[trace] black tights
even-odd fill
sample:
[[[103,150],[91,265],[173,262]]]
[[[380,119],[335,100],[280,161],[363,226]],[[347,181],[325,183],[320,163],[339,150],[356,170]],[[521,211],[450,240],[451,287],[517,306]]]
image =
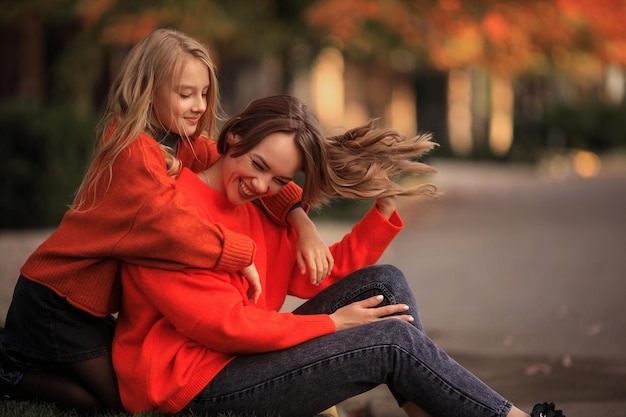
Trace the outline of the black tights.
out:
[[[79,412],[91,412],[104,409],[123,410],[118,389],[117,380],[112,365],[110,356],[104,356],[99,358],[65,364],[63,367],[58,366],[44,371],[26,371],[18,386],[21,394],[25,399],[38,399],[54,403],[61,409],[74,409]]]

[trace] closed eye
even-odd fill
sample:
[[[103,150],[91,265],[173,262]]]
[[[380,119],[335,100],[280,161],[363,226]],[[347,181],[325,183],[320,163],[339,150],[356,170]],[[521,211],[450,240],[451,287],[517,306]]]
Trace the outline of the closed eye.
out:
[[[254,160],[252,160],[252,163],[255,168],[260,171],[263,172],[265,171],[264,167],[259,163]]]
[[[259,162],[251,158],[251,162],[255,169],[256,169],[261,172],[265,172],[266,170],[265,166]],[[290,180],[291,182],[291,179],[283,179],[280,177],[276,177],[272,180],[281,186],[287,185]]]

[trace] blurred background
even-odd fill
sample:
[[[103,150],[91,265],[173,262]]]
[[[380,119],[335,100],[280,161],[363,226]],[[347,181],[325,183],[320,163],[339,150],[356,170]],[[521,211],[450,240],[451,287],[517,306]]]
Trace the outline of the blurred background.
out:
[[[94,127],[107,91],[127,51],[139,40],[158,27],[174,27],[207,43],[218,65],[223,107],[229,115],[239,111],[253,98],[274,93],[292,93],[314,107],[328,133],[378,118],[381,124],[391,124],[409,135],[431,131],[440,146],[434,154],[439,159],[540,165],[553,175],[596,176],[602,169],[603,157],[622,153],[626,143],[625,91],[626,37],[626,0],[230,0],[226,1],[204,0],[0,0],[0,147],[0,174],[3,196],[0,206],[0,229],[15,229],[57,225],[82,176],[94,142]]]
[[[623,417],[626,406],[626,316],[623,298],[626,291],[626,24],[626,0],[0,0],[0,184],[0,320],[5,314],[22,262],[56,228],[80,181],[92,149],[96,124],[107,90],[131,46],[158,27],[174,27],[207,43],[218,66],[223,107],[230,116],[261,95],[293,93],[314,108],[328,134],[377,118],[409,135],[430,131],[440,146],[425,160],[439,170],[432,180],[444,194],[439,200],[403,199],[398,204],[406,227],[380,260],[404,270],[417,299],[429,334],[453,356],[511,400],[530,409],[536,401],[555,401],[571,417],[596,416]],[[333,244],[350,228],[353,218],[372,205],[337,202],[322,214],[332,216],[329,222],[316,222],[323,239]],[[384,387],[339,407],[344,416],[393,416],[394,403]],[[302,300],[290,299],[285,309],[293,308]]]

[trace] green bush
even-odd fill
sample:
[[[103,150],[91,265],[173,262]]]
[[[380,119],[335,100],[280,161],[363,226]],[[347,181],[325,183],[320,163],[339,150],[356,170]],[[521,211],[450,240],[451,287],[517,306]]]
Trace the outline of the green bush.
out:
[[[16,100],[0,103],[0,174],[3,197],[0,203],[0,229],[14,229],[56,226],[72,199],[75,190],[81,181],[93,144],[95,133],[95,118],[91,114],[85,115],[74,108],[67,106],[45,108],[33,102]]]
[[[0,174],[3,197],[0,203],[0,229],[17,229],[51,227],[56,227],[73,198],[74,193],[81,181],[92,150],[95,137],[95,115],[84,115],[70,106],[44,108],[31,101],[14,101],[0,103]],[[365,202],[346,200],[336,200],[320,214],[314,210],[310,213],[312,217],[333,218],[343,220],[360,218],[372,205],[371,201]]]
[[[546,147],[554,147],[588,149],[594,151],[605,151],[626,147],[626,104],[619,105],[596,100],[585,101],[561,103],[555,106],[551,111],[546,113],[543,123],[545,142]]]

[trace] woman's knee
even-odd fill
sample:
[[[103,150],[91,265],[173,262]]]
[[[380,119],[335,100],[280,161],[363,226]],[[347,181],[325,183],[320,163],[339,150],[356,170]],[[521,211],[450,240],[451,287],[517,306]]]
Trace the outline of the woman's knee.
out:
[[[390,304],[405,304],[409,306],[409,310],[406,314],[411,314],[414,318],[413,326],[423,330],[421,319],[417,302],[405,276],[401,270],[392,265],[384,264],[386,265],[375,265],[366,268],[363,278],[369,283],[367,285],[378,287],[378,293],[386,297],[381,305]]]
[[[355,285],[354,281],[360,281],[360,284],[356,283],[356,285],[366,287],[372,287],[374,286],[392,288],[396,286],[406,287],[406,279],[402,271],[393,265],[384,264],[382,265],[373,265],[365,267],[356,271],[351,274],[351,280]]]
[[[391,264],[368,266],[366,272],[368,283],[377,285],[382,289],[381,294],[388,298],[390,303],[404,303],[411,304],[414,300],[412,293],[405,276],[400,269]]]

